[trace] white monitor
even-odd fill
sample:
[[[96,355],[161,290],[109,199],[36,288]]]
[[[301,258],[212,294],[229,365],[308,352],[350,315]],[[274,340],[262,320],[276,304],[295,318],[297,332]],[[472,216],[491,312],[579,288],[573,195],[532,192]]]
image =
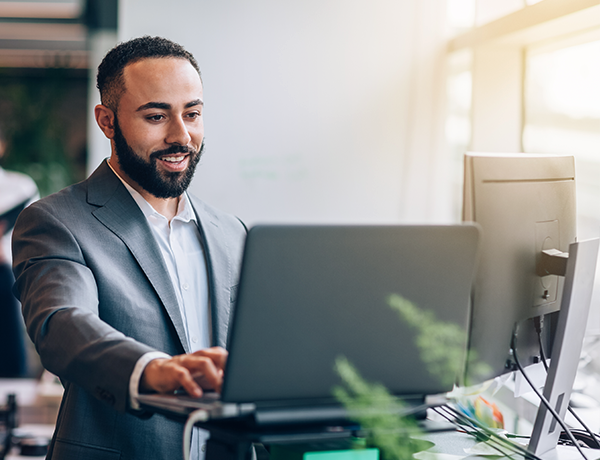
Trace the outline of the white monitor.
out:
[[[480,154],[470,153],[465,156],[464,220],[478,222],[482,228],[482,254],[473,290],[469,345],[469,350],[476,353],[477,360],[489,366],[487,375],[475,375],[475,366],[467,367],[466,377],[476,381],[497,376],[508,370],[504,363],[517,363],[521,369],[539,359],[540,350],[534,325],[542,318],[554,319],[544,330],[547,351],[552,346],[550,364],[543,395],[548,404],[540,405],[528,447],[530,451],[544,458],[553,458],[561,427],[567,429],[563,422],[577,370],[593,287],[599,243],[599,238],[577,242],[575,236],[575,170],[574,157],[563,155],[499,154]]]
[[[539,346],[531,318],[546,316],[546,340],[549,346],[555,318],[548,314],[559,310],[564,278],[547,274],[539,269],[543,250],[556,250],[568,253],[569,244],[576,240],[575,168],[573,156],[563,155],[503,154],[466,153],[465,158],[463,221],[476,221],[483,229],[480,261],[473,290],[469,348],[476,353],[477,361],[487,364],[488,369],[482,376],[467,370],[467,383],[478,383],[509,371],[508,367],[511,339],[515,324],[519,324],[518,345],[519,357],[524,366],[531,364],[539,358]]]

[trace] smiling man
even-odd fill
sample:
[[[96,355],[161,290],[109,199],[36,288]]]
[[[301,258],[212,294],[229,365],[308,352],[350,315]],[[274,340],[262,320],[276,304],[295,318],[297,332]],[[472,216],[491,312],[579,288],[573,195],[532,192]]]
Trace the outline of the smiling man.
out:
[[[102,103],[95,108],[95,120],[111,144],[111,155],[88,179],[41,200],[21,213],[13,237],[14,273],[28,331],[46,368],[61,378],[65,391],[48,459],[155,459],[176,458],[181,454],[182,424],[141,412],[136,399],[140,391],[170,392],[181,388],[198,397],[206,389],[220,389],[227,353],[224,349],[246,231],[239,219],[214,209],[186,192],[204,148],[203,87],[198,66],[193,56],[177,44],[159,37],[143,37],[120,44],[108,53],[99,67],[97,81]],[[203,451],[202,435],[195,434],[191,454],[198,459]]]

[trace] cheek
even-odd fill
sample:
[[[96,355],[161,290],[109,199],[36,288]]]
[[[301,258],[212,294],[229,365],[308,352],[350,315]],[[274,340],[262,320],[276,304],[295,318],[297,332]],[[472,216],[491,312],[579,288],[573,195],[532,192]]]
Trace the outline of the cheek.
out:
[[[126,138],[132,148],[139,153],[145,153],[165,148],[164,141],[165,136],[158,127],[150,127],[146,124],[140,124],[137,128],[133,130],[129,136],[126,135]]]
[[[188,131],[192,139],[193,144],[197,145],[199,147],[200,143],[201,144],[204,137],[204,127],[202,126],[201,126],[191,129]]]

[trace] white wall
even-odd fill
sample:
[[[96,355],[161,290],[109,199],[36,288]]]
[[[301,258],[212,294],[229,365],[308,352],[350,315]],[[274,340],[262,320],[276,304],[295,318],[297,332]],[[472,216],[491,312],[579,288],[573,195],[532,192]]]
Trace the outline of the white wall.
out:
[[[313,0],[293,1],[267,0],[172,0],[168,2],[153,0],[120,0],[119,40],[146,34],[161,35],[181,43],[196,56],[202,70],[205,87],[205,112],[206,150],[191,190],[208,202],[236,214],[250,224],[258,222],[364,222],[369,223],[443,220],[444,185],[439,139],[443,72],[440,67],[445,0]]]

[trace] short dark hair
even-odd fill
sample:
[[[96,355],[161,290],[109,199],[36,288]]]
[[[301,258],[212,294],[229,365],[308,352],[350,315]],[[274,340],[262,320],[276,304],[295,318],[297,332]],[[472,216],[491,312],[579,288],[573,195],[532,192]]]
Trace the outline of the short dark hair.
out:
[[[191,53],[186,50],[180,45],[167,39],[160,37],[143,36],[119,44],[107,53],[98,68],[97,79],[97,87],[100,91],[101,103],[114,111],[118,109],[119,101],[126,89],[123,77],[124,69],[128,65],[144,59],[155,58],[175,58],[188,60],[201,77],[201,73],[197,62]]]

